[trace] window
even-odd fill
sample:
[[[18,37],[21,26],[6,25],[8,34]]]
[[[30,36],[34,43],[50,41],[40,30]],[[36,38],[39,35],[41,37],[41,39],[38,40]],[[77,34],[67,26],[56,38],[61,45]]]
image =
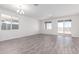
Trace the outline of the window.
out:
[[[1,30],[10,30],[11,28],[11,21],[9,20],[1,20],[2,23]]]
[[[19,25],[18,22],[19,24],[18,20],[12,20],[12,29],[14,30],[15,29],[19,29]]]
[[[2,14],[1,15],[1,30],[14,30],[15,28],[15,30],[19,29],[19,23],[18,18],[6,15]]]
[[[52,22],[50,20],[49,22],[45,22],[45,29],[50,30],[52,29]]]

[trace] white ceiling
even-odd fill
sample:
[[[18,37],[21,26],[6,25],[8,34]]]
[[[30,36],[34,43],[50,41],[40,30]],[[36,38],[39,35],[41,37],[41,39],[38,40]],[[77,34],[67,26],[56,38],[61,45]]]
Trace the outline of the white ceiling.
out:
[[[36,19],[40,19],[45,18],[49,16],[55,16],[53,17],[57,16],[61,16],[70,15],[74,14],[79,13],[79,4],[40,4],[37,6],[32,5],[34,4],[27,4],[23,5],[25,6],[24,12],[25,12],[24,16],[28,16]],[[3,9],[11,11],[15,13],[16,13],[17,8],[16,5],[6,4],[0,4],[0,9]],[[28,7],[28,8],[27,9],[27,7]]]

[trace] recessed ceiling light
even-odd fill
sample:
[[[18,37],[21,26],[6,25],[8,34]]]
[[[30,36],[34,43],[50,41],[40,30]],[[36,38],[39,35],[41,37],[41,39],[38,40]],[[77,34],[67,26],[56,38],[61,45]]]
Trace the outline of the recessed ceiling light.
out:
[[[33,4],[34,6],[38,6],[40,4]]]

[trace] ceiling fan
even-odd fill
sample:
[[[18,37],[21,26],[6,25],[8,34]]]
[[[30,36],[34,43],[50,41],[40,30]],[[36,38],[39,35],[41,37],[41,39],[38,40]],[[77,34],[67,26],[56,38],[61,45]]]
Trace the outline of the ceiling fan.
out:
[[[20,5],[18,6],[19,10],[18,8],[17,13],[21,14],[20,15],[24,14],[24,11],[22,7],[24,6],[22,5]],[[31,5],[38,6],[39,6],[39,4],[33,4]]]

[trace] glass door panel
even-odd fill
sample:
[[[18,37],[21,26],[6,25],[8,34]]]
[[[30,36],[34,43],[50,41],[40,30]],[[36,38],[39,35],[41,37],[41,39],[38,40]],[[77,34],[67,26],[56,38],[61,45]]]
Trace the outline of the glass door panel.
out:
[[[64,34],[71,34],[71,22],[69,21],[67,21],[63,23],[64,27]]]
[[[58,22],[58,33],[63,33],[63,22]]]

